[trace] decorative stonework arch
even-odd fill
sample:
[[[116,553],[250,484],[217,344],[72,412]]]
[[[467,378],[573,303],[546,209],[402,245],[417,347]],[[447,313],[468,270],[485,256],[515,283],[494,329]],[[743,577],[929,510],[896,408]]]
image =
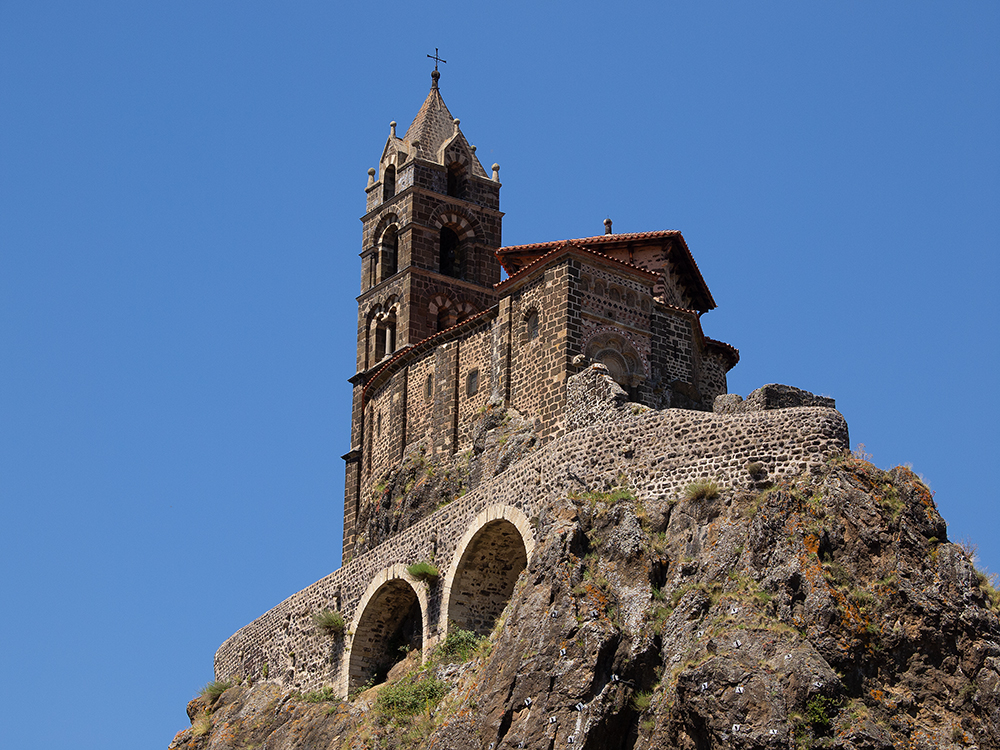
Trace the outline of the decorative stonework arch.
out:
[[[390,210],[384,213],[372,227],[369,235],[365,239],[365,243],[367,247],[372,248],[376,245],[386,229],[391,225],[395,224],[398,227],[402,224],[397,212]]]
[[[649,368],[647,359],[631,336],[625,331],[615,326],[605,325],[591,332],[583,344],[583,354],[593,362],[600,362],[605,365],[616,382],[627,388],[634,387],[648,377]]]
[[[398,297],[394,294],[390,294],[383,300],[377,302],[370,307],[366,315],[365,369],[379,363],[385,356],[393,353],[396,349],[396,326],[399,303]]]
[[[433,333],[439,332],[456,324],[458,319],[458,312],[455,305],[447,294],[440,292],[433,295],[428,304],[428,320]]]
[[[456,320],[457,323],[461,323],[479,312],[478,308],[472,303],[466,300],[461,300],[455,305],[457,319]]]
[[[477,237],[483,235],[476,219],[471,219],[460,213],[453,206],[445,205],[438,208],[431,217],[431,226],[438,230],[446,227],[451,229],[457,234],[460,241],[465,242],[475,241]]]
[[[497,504],[482,510],[471,523],[457,546],[444,582],[442,594],[440,633],[444,638],[452,622],[458,627],[482,634],[490,631],[511,597],[516,579],[529,563],[535,547],[535,541],[530,522],[523,512],[512,506]]]
[[[426,584],[409,575],[404,564],[398,563],[378,572],[372,579],[357,605],[350,629],[350,643],[344,655],[340,692],[343,698],[352,690],[363,685],[372,677],[377,682],[383,680],[388,669],[401,658],[397,645],[409,645],[421,648],[428,642],[428,597]]]

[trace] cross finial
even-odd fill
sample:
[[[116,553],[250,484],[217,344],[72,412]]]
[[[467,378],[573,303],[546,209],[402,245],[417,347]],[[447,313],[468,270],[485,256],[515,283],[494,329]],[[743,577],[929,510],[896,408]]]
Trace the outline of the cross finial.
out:
[[[427,55],[427,57],[435,60],[435,69],[431,72],[432,82],[432,89],[438,89],[438,81],[440,77],[440,73],[438,69],[438,62],[446,63],[447,61],[439,57],[438,48],[435,48],[435,56]]]
[[[428,54],[427,57],[435,60],[435,71],[438,71],[438,62],[447,63],[447,61],[439,57],[439,49],[435,47],[435,55],[432,56]]]

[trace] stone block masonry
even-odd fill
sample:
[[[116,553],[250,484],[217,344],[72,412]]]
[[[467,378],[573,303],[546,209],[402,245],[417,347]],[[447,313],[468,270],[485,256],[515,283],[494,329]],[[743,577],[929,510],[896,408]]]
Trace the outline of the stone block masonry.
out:
[[[618,421],[597,423],[556,438],[500,474],[288,599],[230,637],[215,654],[216,679],[243,677],[272,680],[285,687],[308,691],[332,684],[342,697],[375,673],[385,642],[376,635],[401,625],[391,618],[402,601],[413,615],[412,639],[426,651],[446,635],[450,619],[474,627],[497,612],[498,600],[510,595],[510,560],[522,558],[529,567],[535,542],[547,533],[551,522],[543,511],[550,499],[569,492],[610,489],[624,482],[643,502],[659,502],[680,496],[687,484],[706,477],[727,488],[750,489],[753,480],[746,471],[747,463],[761,463],[773,479],[806,471],[849,447],[848,426],[839,412],[829,407],[815,406],[726,414],[674,409],[660,411],[625,410]],[[321,633],[311,616],[326,609],[341,611],[349,627],[339,636]],[[433,561],[441,573],[438,579],[416,580],[405,568],[419,561]],[[492,568],[490,555],[500,558]],[[477,591],[487,598],[477,603]]]

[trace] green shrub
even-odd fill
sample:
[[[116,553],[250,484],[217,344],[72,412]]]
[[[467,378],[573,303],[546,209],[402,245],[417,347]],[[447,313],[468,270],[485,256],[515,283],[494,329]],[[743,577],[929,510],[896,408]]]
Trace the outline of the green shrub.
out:
[[[989,607],[994,610],[1000,612],[1000,591],[997,587],[998,574],[991,574],[980,570],[974,567],[973,569],[980,589],[987,599]]]
[[[766,476],[766,468],[764,464],[760,462],[749,462],[745,465],[745,469],[752,478],[756,480]]]
[[[705,500],[710,500],[718,497],[720,493],[720,489],[714,481],[703,479],[688,485],[685,490],[685,499],[690,501]]]
[[[444,662],[464,662],[469,660],[475,652],[488,638],[484,636],[477,636],[474,632],[455,627],[451,627],[444,641],[437,648],[434,655]]]
[[[335,689],[331,686],[324,686],[318,690],[309,692],[303,695],[302,700],[309,703],[316,703],[337,701],[338,699],[335,693]]]
[[[636,693],[632,696],[631,703],[634,709],[640,712],[644,712],[650,707],[653,695],[652,692],[646,691]]]
[[[817,695],[808,701],[806,708],[806,718],[811,725],[816,729],[820,729],[828,727],[831,721],[831,714],[836,708],[836,703],[831,699],[822,695]]]
[[[192,734],[196,737],[204,736],[209,733],[212,727],[212,721],[211,716],[207,713],[203,712],[196,716],[192,723]]]
[[[330,636],[338,636],[343,634],[347,624],[339,611],[326,609],[318,613],[313,614],[311,618],[315,626],[324,633]]]
[[[375,703],[375,710],[383,715],[395,718],[405,718],[432,708],[450,689],[449,685],[433,676],[426,676],[422,678],[405,678],[395,683],[386,684],[379,690]]]
[[[410,575],[419,580],[425,581],[437,579],[440,575],[439,569],[433,564],[427,561],[422,561],[413,564],[407,567],[407,571]]]
[[[228,688],[232,687],[232,681],[211,681],[204,686],[199,692],[200,696],[208,699],[213,702],[219,698]]]

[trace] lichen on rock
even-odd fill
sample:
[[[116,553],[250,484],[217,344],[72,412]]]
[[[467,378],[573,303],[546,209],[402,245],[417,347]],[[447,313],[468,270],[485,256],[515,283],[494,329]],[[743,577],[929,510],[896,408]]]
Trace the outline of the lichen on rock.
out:
[[[661,496],[613,475],[555,496],[538,514],[538,545],[490,639],[463,664],[418,663],[394,680],[438,679],[451,689],[424,711],[409,717],[387,716],[376,709],[378,686],[350,701],[313,705],[268,683],[230,688],[211,709],[212,730],[199,737],[190,728],[177,736],[174,748],[268,748],[272,750],[433,747],[454,749],[579,747],[594,750],[811,747],[880,748],[998,747],[1000,732],[1000,623],[989,586],[959,546],[951,543],[930,491],[910,469],[883,470],[846,455],[806,474],[774,478],[766,489],[722,487],[714,497]]]

